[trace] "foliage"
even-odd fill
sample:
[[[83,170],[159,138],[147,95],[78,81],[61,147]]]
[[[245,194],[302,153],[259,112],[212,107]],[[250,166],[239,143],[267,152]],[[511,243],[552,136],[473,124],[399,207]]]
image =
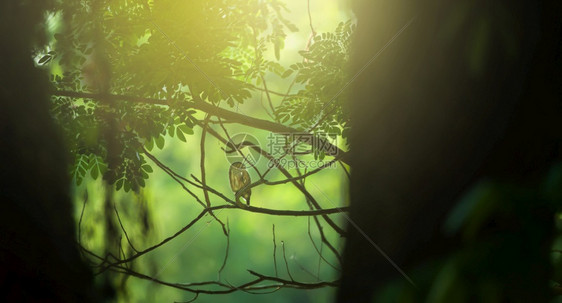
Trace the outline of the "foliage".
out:
[[[144,276],[140,272],[147,265],[154,274],[153,263],[136,263],[132,261],[164,245],[187,230],[205,216],[210,214],[220,225],[224,234],[230,242],[230,226],[219,213],[223,210],[239,208],[254,214],[313,217],[308,222],[308,234],[319,258],[325,262],[336,269],[340,266],[329,263],[342,259],[333,235],[344,232],[328,214],[343,212],[345,208],[323,208],[305,186],[304,179],[326,167],[321,167],[303,176],[299,169],[296,176],[287,170],[279,168],[285,179],[267,185],[291,185],[305,198],[309,212],[273,209],[240,205],[207,182],[205,163],[205,136],[209,135],[224,143],[230,139],[230,123],[241,123],[253,130],[264,130],[281,133],[306,131],[324,138],[345,138],[349,129],[348,114],[344,109],[341,88],[345,88],[349,46],[354,26],[351,22],[341,23],[334,32],[315,35],[296,63],[287,68],[280,63],[287,34],[299,30],[286,16],[288,9],[279,0],[161,1],[60,1],[47,16],[46,27],[51,36],[50,42],[36,49],[34,55],[37,66],[48,71],[53,86],[51,114],[63,130],[69,152],[74,159],[70,174],[78,187],[85,179],[103,181],[100,211],[104,217],[104,235],[106,251],[90,250],[85,243],[81,248],[99,272],[111,271],[167,285],[155,277]],[[118,197],[132,191],[137,199],[145,200],[143,189],[156,169],[163,172],[182,188],[191,201],[203,208],[188,226],[158,243],[143,250],[134,249],[132,236],[144,237],[149,226],[146,202],[137,212],[124,202],[117,206]],[[201,173],[186,177],[167,166],[156,155],[178,141],[200,146],[200,153],[191,151],[187,158],[201,158]],[[336,285],[335,281],[320,281],[307,284],[279,277],[276,266],[276,277],[251,272],[252,281],[247,283],[248,290],[285,287],[312,289]],[[198,295],[209,285],[216,287],[211,291],[237,291],[237,287],[220,280],[203,283],[194,287],[177,284],[171,286]],[[287,78],[296,73],[286,95],[272,91],[267,87],[271,77]],[[126,231],[127,222],[141,213],[144,232]],[[264,177],[271,169],[253,167],[259,177],[250,187],[263,186],[270,181]],[[266,93],[270,107],[260,113],[257,95]],[[240,113],[238,107],[245,103],[253,103],[252,116]],[[90,183],[87,188],[79,220],[81,225],[89,194],[93,195]],[[100,236],[90,229],[86,236],[87,244]],[[130,247],[109,247],[122,240],[124,235]],[[275,94],[284,98],[276,107],[270,97]],[[324,256],[321,247],[328,247],[332,257]],[[290,92],[294,83],[302,87],[295,93]],[[312,234],[321,238],[317,247]],[[324,224],[329,224],[333,228],[324,232]],[[227,246],[225,264],[230,253]],[[261,117],[271,116],[265,123]],[[311,233],[311,223],[317,230]],[[263,287],[262,282],[274,282]],[[227,204],[216,204],[217,199]],[[201,141],[194,136],[201,134]]]
[[[149,150],[156,146],[163,149],[166,135],[186,141],[193,132],[195,111],[190,110],[188,102],[201,99],[218,106],[221,102],[231,108],[251,98],[256,86],[262,85],[268,72],[287,77],[296,71],[295,82],[303,84],[304,88],[284,100],[282,104],[274,109],[276,121],[298,126],[301,131],[308,128],[325,113],[329,114],[313,130],[319,134],[330,134],[332,138],[341,135],[346,139],[349,130],[348,115],[342,103],[344,96],[339,90],[345,86],[349,47],[354,25],[350,22],[340,24],[335,32],[316,35],[308,50],[300,52],[305,61],[291,65],[288,69],[266,55],[272,48],[278,61],[287,31],[297,31],[296,27],[282,16],[286,7],[279,1],[241,1],[227,2],[190,1],[178,3],[174,1],[141,2],[127,1],[111,1],[100,5],[93,1],[71,2],[61,1],[57,9],[51,16],[62,24],[51,42],[36,53],[37,65],[50,67],[53,83],[57,91],[104,93],[168,100],[159,105],[100,98],[76,98],[54,93],[52,113],[65,130],[68,144],[75,157],[72,174],[78,184],[89,169],[92,177],[103,175],[106,181],[126,190],[143,188],[148,171],[141,169],[146,163],[141,154],[143,145]],[[109,148],[114,148],[115,159],[112,166],[108,159]],[[102,166],[93,168],[92,160],[86,166],[83,154]]]
[[[352,35],[355,25],[350,21],[339,24],[334,33],[324,33],[313,37],[314,42],[309,49],[298,52],[306,59],[301,63],[294,63],[282,76],[287,77],[296,72],[295,81],[305,86],[298,94],[287,98],[284,103],[279,106],[276,112],[278,121],[285,122],[291,121],[291,125],[296,125],[301,129],[321,129],[334,138],[340,135],[346,138],[349,131],[349,114],[342,102],[346,99],[346,95],[342,93],[348,80],[347,71]],[[322,113],[323,121],[318,121],[317,113]]]

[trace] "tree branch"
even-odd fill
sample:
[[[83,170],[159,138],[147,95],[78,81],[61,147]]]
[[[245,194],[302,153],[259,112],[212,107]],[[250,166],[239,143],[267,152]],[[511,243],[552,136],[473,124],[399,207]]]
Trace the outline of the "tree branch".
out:
[[[99,100],[103,100],[106,102],[122,100],[122,101],[168,106],[172,103],[179,102],[194,109],[202,111],[229,121],[256,128],[282,134],[284,133],[303,134],[303,132],[294,128],[266,120],[255,118],[224,109],[200,100],[193,101],[179,100],[163,100],[159,99],[120,95],[91,93],[68,91],[54,91],[51,95],[58,96],[62,96],[74,98],[83,98]],[[319,138],[320,144],[326,155],[335,156],[340,156],[341,161],[349,165],[348,154],[324,139]],[[301,142],[309,144],[305,138],[307,136],[296,136],[303,137]]]
[[[316,216],[320,215],[325,216],[331,214],[335,214],[347,211],[347,208],[320,209],[318,210],[302,210],[298,211],[292,210],[279,210],[247,206],[242,208],[235,205],[226,204],[207,208],[200,212],[198,216],[191,221],[185,226],[173,235],[165,239],[159,243],[137,253],[126,259],[119,259],[114,257],[117,261],[109,264],[100,270],[104,271],[111,266],[119,265],[130,262],[147,253],[159,247],[172,240],[190,228],[204,216],[209,212],[221,209],[238,209],[258,213],[281,216]]]
[[[286,93],[282,93],[274,91],[268,89],[269,93],[275,95],[283,97],[288,97],[295,96],[297,95],[293,95]],[[267,91],[263,88],[250,84],[252,87],[253,88],[260,91],[264,92]]]
[[[291,179],[291,183],[297,188],[316,209],[321,210],[321,207],[313,196],[309,193],[307,189],[295,180],[292,178],[294,178],[286,169],[281,166],[276,166],[279,170],[287,179]],[[326,215],[322,215],[325,221],[338,233],[342,236],[346,236],[346,231],[340,227],[332,220]],[[211,127],[202,125],[199,121],[195,123],[201,127],[207,127],[208,134],[210,134],[226,145],[228,141],[225,139],[213,129]],[[275,160],[273,156],[268,153],[257,146],[251,146],[251,148],[258,152],[270,160]],[[249,186],[249,189],[257,184],[264,182],[261,180],[256,182]]]

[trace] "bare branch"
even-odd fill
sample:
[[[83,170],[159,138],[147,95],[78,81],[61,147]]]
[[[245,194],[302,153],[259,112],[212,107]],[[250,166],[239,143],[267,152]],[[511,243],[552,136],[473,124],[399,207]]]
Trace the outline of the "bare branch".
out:
[[[242,208],[235,205],[226,204],[207,208],[206,208],[195,218],[173,235],[163,240],[159,243],[144,250],[138,252],[132,256],[126,259],[120,259],[114,256],[112,256],[116,261],[105,266],[101,266],[104,272],[108,267],[122,264],[130,262],[145,254],[158,248],[180,235],[191,227],[209,212],[221,209],[238,209],[258,213],[280,216],[313,216],[340,213],[347,210],[338,208],[336,209],[306,210],[299,211],[285,210],[277,210],[247,206]],[[103,263],[107,262],[107,258],[105,258]]]
[[[206,128],[202,130],[200,146],[200,162],[201,178],[201,182],[203,186],[202,188],[205,200],[207,207],[211,207],[211,204],[209,196],[206,185],[206,180],[205,157],[205,148]],[[209,214],[221,225],[224,235],[228,237],[228,233],[226,229],[225,224],[212,212]],[[205,126],[208,122],[211,116],[207,114],[203,122]]]
[[[332,160],[321,165],[317,168],[306,173],[292,178],[289,178],[277,181],[264,181],[264,184],[269,185],[274,185],[283,184],[307,178],[309,176],[315,174],[324,169],[331,166],[332,165],[337,161],[339,161],[339,157],[337,157]]]
[[[321,210],[321,207],[313,196],[307,191],[305,187],[300,184],[296,181],[292,180],[291,183],[304,194],[306,198],[310,201],[316,209]],[[322,215],[323,219],[338,233],[342,236],[346,236],[346,232],[341,228],[335,224],[335,222],[325,215]],[[217,139],[225,144],[227,144],[228,141],[215,131],[211,128],[207,126],[202,126],[201,123],[196,123],[201,127],[208,127],[207,131]],[[274,160],[274,157],[259,147],[254,145],[250,147],[264,156],[270,160]],[[288,179],[293,179],[293,176],[284,168],[280,166],[277,166],[278,168]],[[257,182],[251,185],[247,188],[252,188],[258,184]]]
[[[292,282],[294,280],[290,272],[290,271],[286,257],[285,248],[285,246],[284,241],[281,241],[283,256],[283,257],[286,267],[287,272]]]
[[[307,231],[309,238],[311,241],[315,250],[318,253],[319,257],[318,272],[320,269],[320,264],[322,260],[331,267],[336,270],[340,271],[340,269],[335,266],[330,262],[326,260],[322,253],[322,244],[324,241],[324,237],[323,239],[321,235],[321,245],[319,250],[315,242],[310,231],[310,217],[308,217],[308,224]]]
[[[165,165],[143,147],[143,152],[160,168],[165,172],[174,180],[188,193],[193,197],[197,200],[196,201],[204,207],[206,207],[206,205],[201,201],[199,197],[186,187],[184,183],[180,181],[180,179],[184,180],[188,180],[176,173],[170,168]]]
[[[202,130],[200,146],[200,164],[201,178],[201,182],[203,186],[203,190],[205,201],[208,208],[211,205],[208,192],[206,188],[206,180],[205,159],[205,147],[206,129],[208,128],[203,128]],[[207,124],[210,118],[210,114],[207,114],[203,122],[204,125],[208,125]],[[226,235],[226,230],[225,233]]]
[[[253,162],[248,160],[246,156],[239,147],[234,145],[233,147],[238,154],[239,154],[243,157],[244,161],[244,163],[248,163],[256,172],[261,179],[262,177],[262,175]],[[222,123],[222,119],[219,118],[220,126],[227,137],[228,138],[228,142],[233,142],[226,128]],[[227,152],[226,149],[225,152]]]
[[[291,95],[287,93],[282,93],[270,90],[271,89],[268,89],[269,93],[275,95],[283,97],[291,97],[296,95]],[[263,88],[261,88],[251,84],[248,85],[251,85],[253,89],[259,90],[263,92],[265,92],[265,89]]]
[[[324,281],[313,283],[300,282],[296,281],[292,281],[260,274],[252,270],[248,270],[249,273],[257,278],[253,280],[237,286],[227,285],[220,283],[211,283],[223,287],[223,289],[218,290],[202,289],[190,287],[177,283],[171,283],[143,274],[121,266],[115,266],[111,268],[112,271],[132,276],[157,283],[163,285],[190,292],[198,294],[225,294],[232,293],[236,291],[244,291],[248,292],[253,290],[276,289],[283,287],[302,289],[314,289],[328,286],[333,287],[337,287],[340,281]],[[256,285],[265,281],[278,282],[274,284],[264,285]]]
[[[265,91],[268,102],[269,105],[272,112],[273,113],[275,113],[275,109],[272,103],[272,102],[269,90],[268,89],[265,78],[262,76],[260,76],[264,87],[264,91]]]
[[[194,297],[190,300],[188,301],[184,301],[184,303],[188,303],[195,302],[199,295],[199,293],[195,293]]]
[[[78,224],[78,243],[81,244],[81,225],[83,217],[83,216],[88,198],[88,194],[87,189],[85,190],[83,206],[81,212]]]
[[[315,283],[305,283],[294,281],[290,281],[283,279],[275,277],[268,276],[260,274],[251,270],[248,270],[249,273],[264,280],[276,281],[277,282],[287,284],[286,286],[292,285],[297,287],[295,288],[310,289],[317,288],[327,286],[337,287],[339,285],[339,281],[326,281]]]
[[[276,257],[276,247],[275,230],[275,225],[274,223],[272,228],[273,238],[273,257],[275,273],[275,276],[278,277],[278,273]]]
[[[136,252],[138,252],[138,251],[133,245],[123,225],[118,211],[116,205],[115,201],[113,204],[115,213],[118,219],[118,221],[122,230],[125,235],[127,241],[131,248]]]
[[[344,165],[342,161],[339,161],[340,164],[342,168],[347,176],[348,180],[351,180],[351,175],[349,171]]]
[[[147,253],[163,245],[172,240],[187,230],[201,219],[205,215],[206,215],[208,211],[225,208],[224,206],[206,208],[195,218],[173,235],[165,239],[159,243],[144,250],[138,252],[132,256],[126,259],[118,260],[114,263],[112,263],[101,270],[103,271],[109,267],[109,266],[113,266],[130,262]]]
[[[220,277],[221,273],[224,269],[226,265],[228,258],[229,254],[230,242],[230,235],[229,222],[227,218],[226,228],[227,226],[227,232],[226,236],[227,240],[225,252],[225,257],[222,265],[218,272],[218,279],[220,282]]]

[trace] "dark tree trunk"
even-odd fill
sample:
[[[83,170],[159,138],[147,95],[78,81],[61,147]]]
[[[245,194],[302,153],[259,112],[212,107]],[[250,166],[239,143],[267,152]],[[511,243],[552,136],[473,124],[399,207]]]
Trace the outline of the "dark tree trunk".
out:
[[[20,1],[10,0],[0,2],[1,57],[0,62],[0,159],[2,163],[0,171],[0,302],[90,302],[95,300],[92,275],[81,259],[76,245],[75,224],[72,214],[66,152],[60,135],[57,131],[48,111],[49,89],[47,75],[34,67],[31,55],[32,44],[39,43],[44,30],[40,25],[49,1]]]
[[[403,27],[411,22],[354,82],[354,95],[351,102],[353,127],[352,143],[351,219],[356,224],[348,224],[349,236],[346,242],[342,280],[337,302],[369,302],[375,291],[392,279],[404,278],[364,235],[369,237],[409,277],[414,268],[455,248],[456,239],[442,236],[443,221],[461,194],[483,176],[517,184],[533,184],[560,155],[561,130],[560,99],[560,35],[561,11],[559,2],[528,1],[525,5],[515,1],[366,1],[357,2],[358,29],[354,47],[354,70],[358,70],[388,43]],[[538,268],[525,272],[536,276],[524,277],[528,282],[524,289],[506,289],[501,298],[507,300],[523,293],[519,299],[532,298],[538,302],[548,297],[548,247],[552,225],[551,211],[527,204],[520,207],[542,222],[535,236],[540,240],[531,255],[512,258],[522,266],[535,261]],[[500,257],[491,252],[478,266]],[[507,228],[506,233],[519,237],[518,231]],[[522,243],[530,239],[520,238]]]

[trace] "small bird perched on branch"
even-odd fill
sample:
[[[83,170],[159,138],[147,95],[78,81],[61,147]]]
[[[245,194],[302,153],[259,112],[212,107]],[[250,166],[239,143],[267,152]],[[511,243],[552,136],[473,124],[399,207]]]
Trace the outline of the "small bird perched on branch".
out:
[[[250,203],[251,189],[246,187],[250,185],[251,179],[249,174],[244,164],[240,162],[236,162],[231,164],[229,171],[229,177],[231,188],[235,194],[237,204],[240,203],[240,197],[244,198],[248,206]]]

